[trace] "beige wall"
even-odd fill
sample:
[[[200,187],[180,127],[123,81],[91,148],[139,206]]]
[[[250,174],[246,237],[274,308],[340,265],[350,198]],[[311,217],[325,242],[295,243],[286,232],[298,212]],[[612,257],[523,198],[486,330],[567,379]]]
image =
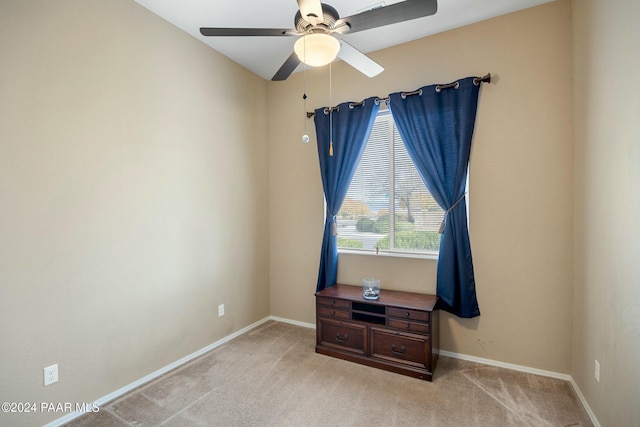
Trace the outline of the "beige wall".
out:
[[[129,0],[73,0],[43,1],[1,0],[0,5],[0,320],[0,400],[20,402],[91,402],[268,315],[268,219],[266,119],[266,82]],[[65,413],[26,415],[0,414],[1,425],[40,425]],[[44,389],[42,367],[58,362],[60,382]],[[226,316],[217,318],[217,305],[225,303]]]
[[[3,401],[92,401],[270,314],[313,324],[315,287],[323,222],[323,201],[312,120],[304,120],[304,112],[330,103],[328,69],[307,72],[307,106],[303,104],[304,75],[300,72],[284,82],[266,82],[130,1],[61,0],[56,2],[4,0],[0,3],[0,313],[0,376]],[[631,0],[562,0],[370,54],[387,69],[382,75],[370,80],[341,62],[333,66],[333,104],[491,72],[495,82],[482,88],[470,169],[470,229],[481,318],[463,320],[444,314],[440,345],[446,350],[573,375],[603,426],[639,425],[640,294],[638,261],[639,91],[631,82],[640,67],[639,4]],[[338,281],[357,284],[363,275],[379,276],[385,288],[435,292],[436,261],[341,254]],[[57,418],[61,415],[3,416],[0,423],[35,425]],[[60,364],[60,383],[42,388],[42,367]],[[593,380],[593,359],[602,362],[601,383]],[[224,302],[227,315],[218,319],[215,308]],[[300,143],[306,124],[312,143]]]
[[[465,321],[445,314],[442,324],[441,345],[446,350],[568,374],[571,355],[572,291],[572,193],[573,167],[571,73],[571,10],[569,1],[558,1],[373,53],[372,57],[385,67],[385,72],[370,80],[343,63],[333,65],[333,104],[349,100],[358,101],[371,95],[384,96],[394,91],[415,89],[426,84],[443,83],[471,75],[494,74],[494,83],[482,87],[470,171],[470,229],[481,317]],[[270,82],[268,88],[269,115],[271,314],[314,323],[314,299],[323,221],[323,198],[315,143],[302,144],[299,139],[304,132],[303,73],[296,74],[285,82]],[[382,287],[435,293],[436,261],[341,254],[337,280],[357,285],[366,274],[382,277]],[[307,73],[307,111],[329,104],[329,78],[327,68]],[[312,120],[307,127],[315,142]]]
[[[640,3],[634,0],[580,0],[573,2],[574,18],[575,192],[575,287],[572,374],[602,425],[638,427],[640,422],[640,239],[640,90],[634,80],[640,73]],[[600,383],[594,380],[594,362],[597,358],[601,365]]]

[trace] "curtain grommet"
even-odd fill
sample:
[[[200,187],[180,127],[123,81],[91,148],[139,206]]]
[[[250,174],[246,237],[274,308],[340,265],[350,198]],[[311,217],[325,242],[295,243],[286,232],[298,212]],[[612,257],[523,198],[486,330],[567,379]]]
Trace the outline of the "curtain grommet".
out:
[[[443,85],[437,85],[435,88],[436,93],[439,93],[444,89],[452,88],[457,89],[461,86],[460,85],[459,81],[455,81],[457,82]]]
[[[419,88],[421,89],[415,91],[409,92],[402,92],[401,94],[401,98],[406,100],[407,96],[413,95],[417,95],[422,96],[423,92],[422,88]]]

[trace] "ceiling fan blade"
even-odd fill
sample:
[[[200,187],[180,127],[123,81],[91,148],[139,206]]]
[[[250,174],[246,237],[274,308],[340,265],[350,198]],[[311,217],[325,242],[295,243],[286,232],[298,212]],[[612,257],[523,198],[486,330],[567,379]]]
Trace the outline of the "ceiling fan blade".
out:
[[[290,36],[299,35],[295,30],[289,29],[252,28],[204,28],[200,28],[200,33],[204,36],[277,36]]]
[[[313,25],[317,25],[323,22],[324,19],[323,15],[322,6],[320,0],[297,0],[298,5],[302,18]]]
[[[287,59],[284,63],[272,78],[271,81],[282,81],[287,79],[300,63],[299,58],[294,51]]]
[[[337,56],[356,69],[369,77],[374,77],[384,71],[384,68],[367,56],[348,43],[343,40],[340,40],[341,48]]]
[[[406,0],[401,2],[386,6],[379,7],[350,16],[339,19],[336,23],[336,27],[346,23],[351,28],[341,32],[346,33],[352,33],[401,22],[432,15],[436,13],[437,9],[437,0]]]

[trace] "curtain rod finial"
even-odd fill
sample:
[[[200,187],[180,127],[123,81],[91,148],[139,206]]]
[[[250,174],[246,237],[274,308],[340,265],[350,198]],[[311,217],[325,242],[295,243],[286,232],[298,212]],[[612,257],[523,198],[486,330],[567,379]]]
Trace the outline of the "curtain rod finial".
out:
[[[489,73],[482,77],[477,77],[473,78],[473,84],[479,87],[480,83],[490,83],[491,81],[491,74]],[[446,85],[442,87],[443,88],[445,88]],[[438,90],[438,87],[436,87],[436,90]]]

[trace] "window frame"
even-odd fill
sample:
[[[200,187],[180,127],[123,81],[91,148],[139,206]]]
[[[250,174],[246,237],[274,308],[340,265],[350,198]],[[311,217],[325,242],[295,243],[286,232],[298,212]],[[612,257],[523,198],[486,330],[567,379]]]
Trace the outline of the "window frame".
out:
[[[393,119],[391,113],[387,108],[379,111],[376,116],[374,124],[381,120],[385,120],[390,122],[392,126],[389,127],[390,136],[389,153],[389,159],[387,165],[387,169],[389,172],[389,188],[393,190],[389,197],[390,200],[388,209],[389,224],[389,249],[382,250],[378,248],[372,249],[346,248],[338,246],[338,254],[372,255],[391,257],[429,259],[438,259],[439,254],[439,250],[431,251],[424,251],[399,248],[395,248],[395,238],[396,228],[394,219],[396,211],[395,203],[390,201],[396,199],[395,177],[396,173],[395,151],[393,133],[397,133],[397,128]],[[336,221],[338,225],[340,220],[336,217]],[[467,188],[468,186],[468,174],[467,176]],[[468,208],[468,197],[466,201]]]

